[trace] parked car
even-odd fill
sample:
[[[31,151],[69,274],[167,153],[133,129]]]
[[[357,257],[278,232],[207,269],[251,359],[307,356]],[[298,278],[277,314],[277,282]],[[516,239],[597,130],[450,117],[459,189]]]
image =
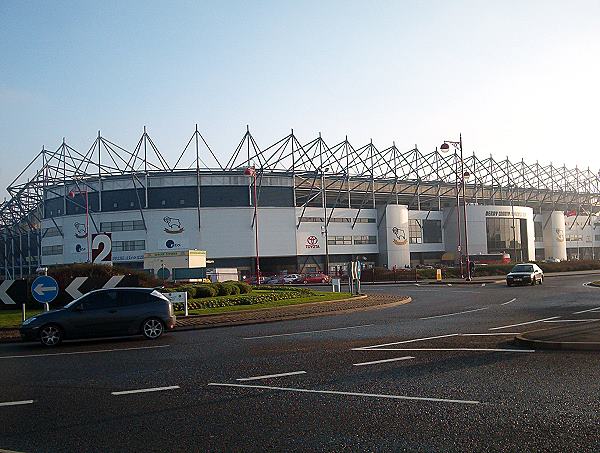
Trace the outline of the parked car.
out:
[[[288,274],[283,276],[281,280],[281,283],[287,284],[294,283],[299,283],[302,277],[300,274],[292,273],[294,274]]]
[[[143,334],[148,339],[157,339],[167,330],[173,330],[176,322],[171,302],[157,290],[150,288],[114,288],[92,291],[73,301],[63,308],[42,313],[26,319],[20,327],[20,333],[23,340],[38,340],[45,346],[57,346],[65,339],[73,339]]]
[[[542,271],[535,263],[524,263],[515,265],[511,271],[506,277],[507,286],[517,285],[521,284],[534,285],[537,283],[542,284],[544,276]]]
[[[561,262],[560,259],[552,257],[549,258],[544,260],[545,263],[559,263]]]
[[[314,274],[307,274],[302,277],[301,282],[305,284],[310,283],[327,283],[330,281],[330,277],[328,275],[321,273],[316,273]]]
[[[257,284],[257,280],[256,276],[251,276],[253,277],[248,277],[243,279],[243,282],[247,283],[251,285],[255,285]],[[266,279],[265,277],[261,275],[260,280],[260,284],[264,284],[266,283]]]

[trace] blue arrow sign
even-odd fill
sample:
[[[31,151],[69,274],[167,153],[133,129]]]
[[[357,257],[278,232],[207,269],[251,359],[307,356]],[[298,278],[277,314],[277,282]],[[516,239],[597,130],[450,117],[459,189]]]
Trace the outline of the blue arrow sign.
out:
[[[38,276],[34,281],[31,287],[32,295],[36,301],[43,304],[48,303],[52,301],[57,297],[59,289],[57,281],[53,278],[49,276]]]

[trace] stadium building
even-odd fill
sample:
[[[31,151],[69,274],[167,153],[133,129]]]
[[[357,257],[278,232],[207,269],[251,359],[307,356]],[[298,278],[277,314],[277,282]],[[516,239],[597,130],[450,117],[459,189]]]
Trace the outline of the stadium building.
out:
[[[380,150],[372,142],[357,148],[346,139],[332,146],[320,136],[302,145],[293,132],[262,150],[248,130],[226,163],[219,161],[197,128],[174,164],[170,164],[145,130],[133,150],[127,150],[99,134],[87,152],[78,151],[64,141],[56,150],[42,149],[8,188],[9,198],[0,205],[0,272],[3,278],[20,278],[34,273],[37,267],[90,261],[91,235],[102,232],[112,233],[112,262],[142,269],[145,253],[195,249],[206,250],[215,267],[236,267],[251,274],[258,246],[262,272],[307,272],[328,269],[332,272],[357,257],[369,265],[391,268],[456,261],[465,251],[465,216],[469,255],[481,256],[509,254],[513,260],[570,259],[592,259],[600,256],[600,181],[597,174],[589,169],[468,155],[462,159],[457,145],[446,151],[399,150],[395,145]]]

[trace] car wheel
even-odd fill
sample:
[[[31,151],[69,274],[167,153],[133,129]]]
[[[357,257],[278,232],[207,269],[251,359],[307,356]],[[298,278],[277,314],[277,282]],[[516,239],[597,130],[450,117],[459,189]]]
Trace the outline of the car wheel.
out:
[[[62,341],[64,335],[62,329],[57,325],[53,324],[49,324],[44,326],[40,330],[40,341],[44,346],[51,347],[59,345]]]
[[[150,318],[145,321],[142,325],[142,332],[144,336],[148,339],[157,339],[162,335],[164,331],[164,327],[163,322],[156,318]]]
[[[321,283],[325,283],[327,281],[325,279],[321,279]]]
[[[510,287],[512,286],[512,283],[508,283],[507,281],[507,286]]]
[[[540,277],[539,280],[539,284],[542,285],[543,283],[543,277]]]

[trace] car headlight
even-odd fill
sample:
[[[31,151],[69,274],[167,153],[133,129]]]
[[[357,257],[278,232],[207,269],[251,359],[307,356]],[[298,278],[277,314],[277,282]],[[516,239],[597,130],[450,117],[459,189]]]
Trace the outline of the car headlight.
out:
[[[23,325],[27,325],[36,320],[38,318],[34,316],[35,317],[31,317],[25,320],[22,324]]]

